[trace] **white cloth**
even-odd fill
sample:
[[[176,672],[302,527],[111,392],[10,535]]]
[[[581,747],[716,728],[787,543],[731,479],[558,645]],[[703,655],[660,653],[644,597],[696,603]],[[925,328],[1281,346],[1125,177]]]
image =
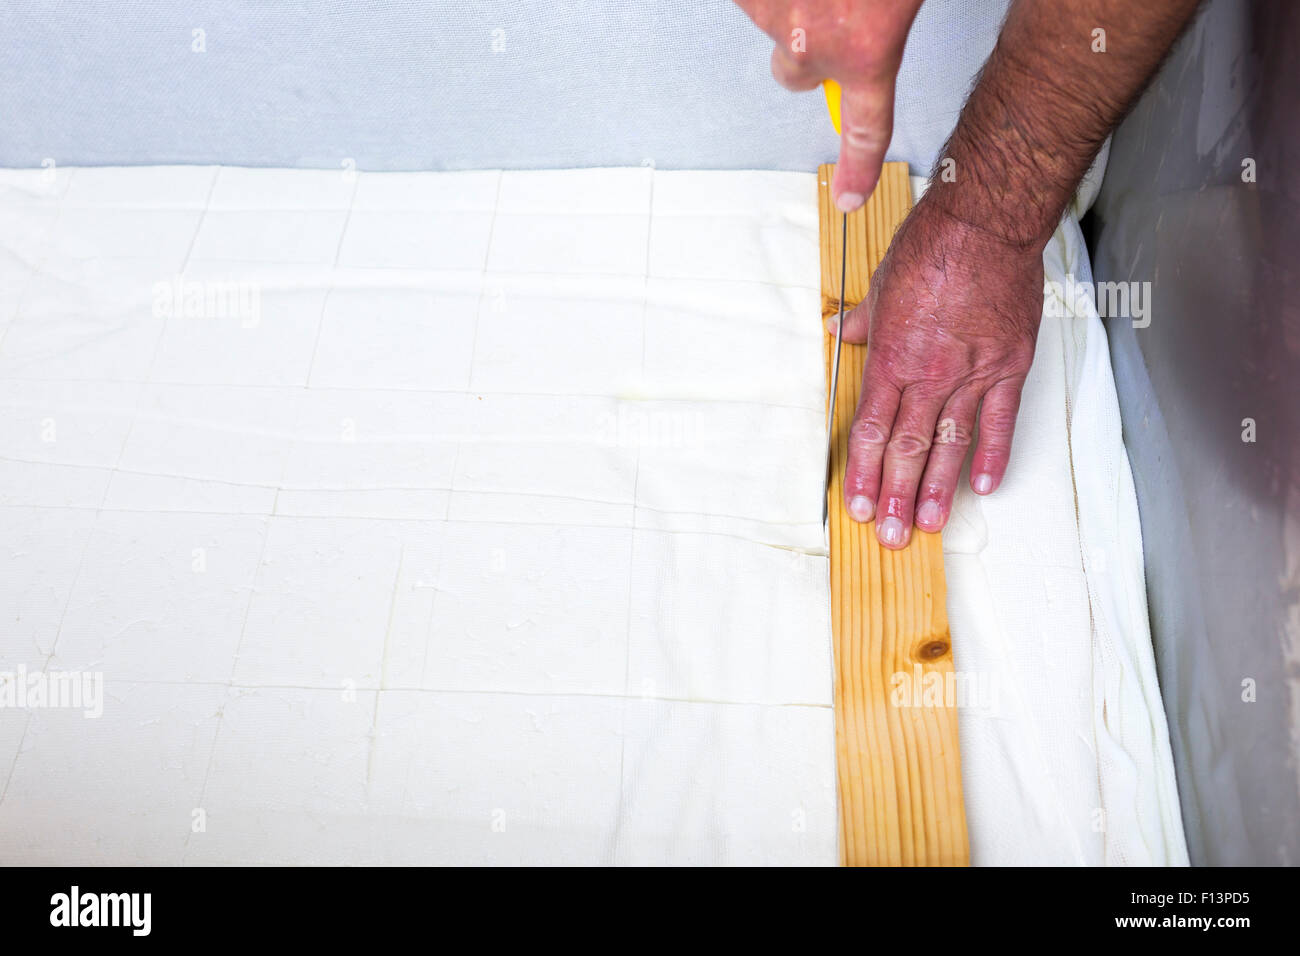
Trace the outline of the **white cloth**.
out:
[[[1007,475],[996,494],[981,498],[970,491],[964,472],[944,541],[949,616],[956,669],[980,689],[979,699],[960,713],[959,728],[972,860],[975,865],[1188,865],[1167,728],[1154,667],[1146,606],[1140,525],[1103,326],[1090,293],[1092,273],[1078,221],[1094,198],[1107,157],[1104,150],[1043,255],[1045,279],[1053,293],[1041,323],[1034,364],[1025,386]]]
[[[103,675],[102,717],[85,719],[82,708],[0,709],[0,861],[75,863],[519,863],[833,863],[837,832],[826,575],[820,515],[823,398],[816,205],[809,175],[700,176],[643,170],[383,175],[215,168],[86,169],[4,174],[0,221],[0,671]]]
[[[71,706],[0,710],[0,861],[41,863],[321,862],[834,863],[837,857],[827,573],[820,513],[824,397],[814,176],[805,174],[664,173],[646,169],[524,173],[363,174],[179,167],[5,172],[0,191],[0,669],[50,687],[59,672],[102,678],[102,717]],[[999,690],[997,715],[962,712],[963,761],[975,861],[1144,862],[1139,853],[1098,853],[1077,813],[1096,805],[1108,811],[1106,845],[1148,846],[1152,862],[1174,857],[1161,769],[1169,761],[1143,620],[1140,548],[1096,316],[1064,337],[1045,325],[1007,487],[984,502],[963,494],[948,542],[950,612],[959,668],[1017,677]],[[1063,492],[1071,456],[1107,467],[1078,481],[1082,521]],[[1061,414],[1068,394],[1075,410],[1067,449]]]

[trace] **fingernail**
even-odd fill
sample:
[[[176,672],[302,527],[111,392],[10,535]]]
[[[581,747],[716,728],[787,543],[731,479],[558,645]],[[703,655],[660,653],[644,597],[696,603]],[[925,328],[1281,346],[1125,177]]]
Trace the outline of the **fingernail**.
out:
[[[888,516],[880,523],[878,532],[880,540],[887,545],[901,545],[904,537],[904,527],[902,521],[896,517]]]
[[[863,205],[865,198],[862,194],[853,192],[847,192],[839,195],[836,201],[836,205],[842,212],[851,213]]]
[[[825,325],[827,332],[831,335],[835,335],[838,324],[838,316],[829,316],[825,321]]]
[[[930,531],[939,525],[942,519],[942,512],[938,502],[931,500],[925,500],[916,512],[916,523]]]
[[[990,492],[993,488],[993,479],[991,475],[987,474],[978,474],[974,479],[972,486],[975,492],[982,495]]]
[[[855,496],[850,500],[849,507],[849,511],[852,518],[857,521],[865,523],[871,521],[874,515],[874,504],[871,500],[864,496]]]

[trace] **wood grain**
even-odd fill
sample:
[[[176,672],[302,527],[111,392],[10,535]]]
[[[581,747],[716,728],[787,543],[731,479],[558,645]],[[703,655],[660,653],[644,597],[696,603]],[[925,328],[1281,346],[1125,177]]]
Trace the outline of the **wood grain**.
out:
[[[878,545],[874,524],[860,524],[850,519],[843,502],[842,481],[849,431],[860,393],[867,348],[844,343],[834,421],[832,476],[828,502],[841,860],[844,865],[968,865],[969,852],[963,800],[950,635],[946,611],[946,589],[940,536],[914,529],[909,547],[893,552]],[[912,206],[907,164],[887,163],[870,201],[848,219],[846,307],[850,308],[866,298],[870,276],[881,261],[896,228]],[[834,208],[830,188],[834,165],[819,167],[822,319],[839,311],[841,214]],[[824,329],[828,383],[835,341]]]

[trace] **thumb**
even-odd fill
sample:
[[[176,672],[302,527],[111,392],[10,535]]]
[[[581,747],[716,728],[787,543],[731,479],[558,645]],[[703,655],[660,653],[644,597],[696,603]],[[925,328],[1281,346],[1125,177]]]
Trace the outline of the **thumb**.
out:
[[[837,207],[848,213],[861,206],[874,189],[891,139],[894,105],[894,75],[889,75],[886,79],[844,88],[841,101],[841,143],[839,161],[834,175],[833,190]]]
[[[868,335],[870,323],[870,301],[869,299],[846,311],[844,317],[844,326],[843,341],[850,344],[866,344],[868,340]],[[838,321],[838,311],[828,317],[825,322],[827,332],[833,337],[836,332],[836,325]]]
[[[794,92],[803,92],[817,88],[823,78],[809,67],[806,62],[798,59],[781,44],[777,44],[774,48],[771,60],[771,68],[774,78],[785,88]]]

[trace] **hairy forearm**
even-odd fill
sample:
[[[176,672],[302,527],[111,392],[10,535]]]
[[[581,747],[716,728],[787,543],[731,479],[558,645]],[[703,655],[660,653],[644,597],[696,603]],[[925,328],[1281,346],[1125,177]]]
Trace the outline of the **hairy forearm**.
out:
[[[932,180],[926,202],[951,216],[1021,246],[1045,246],[1076,188],[1105,139],[1132,104],[1196,9],[1199,0],[1015,0],[995,49],[965,107]]]

